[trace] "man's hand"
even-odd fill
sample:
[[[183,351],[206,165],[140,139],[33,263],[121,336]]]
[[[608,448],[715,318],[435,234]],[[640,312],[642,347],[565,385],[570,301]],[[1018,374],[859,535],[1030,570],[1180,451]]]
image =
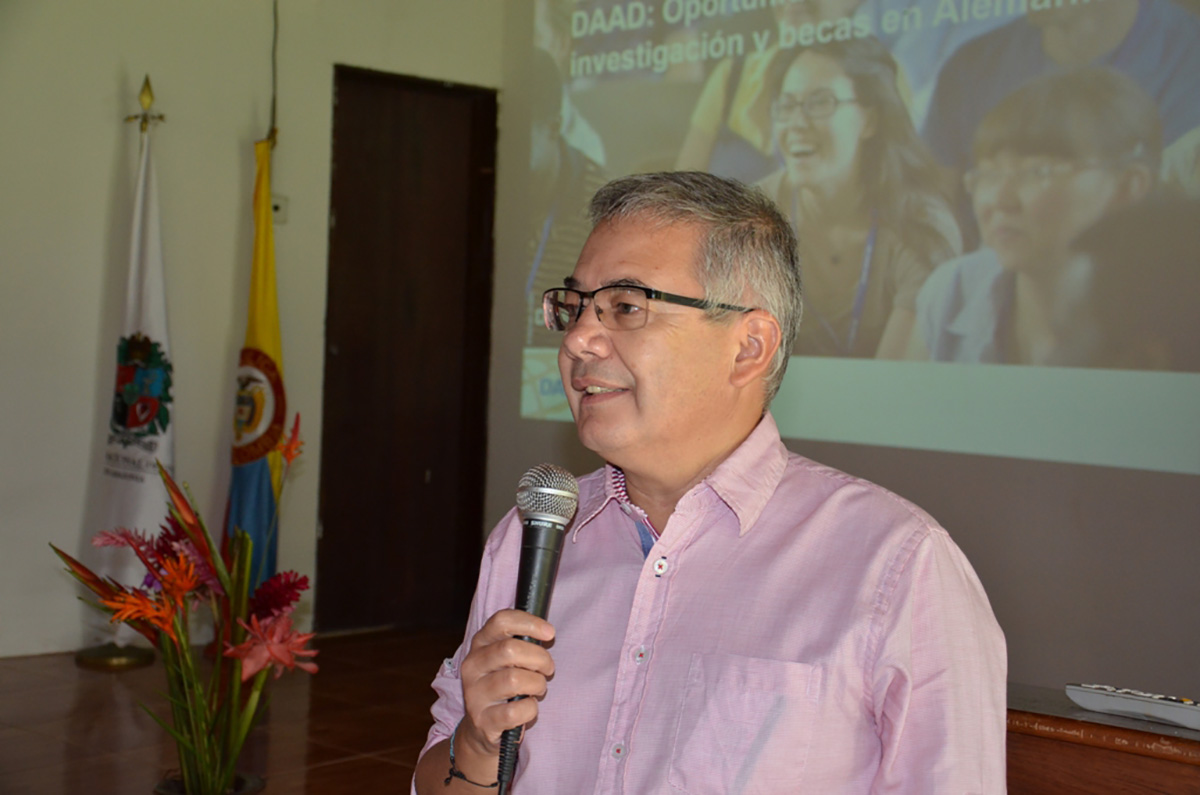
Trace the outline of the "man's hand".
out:
[[[540,646],[521,640],[518,636],[528,636],[546,644],[554,638],[554,628],[546,621],[523,611],[503,610],[493,615],[472,638],[469,652],[459,668],[466,714],[457,732],[455,743],[455,766],[470,780],[488,785],[497,779],[500,737],[505,730],[529,724],[538,714],[538,699],[546,693],[548,677],[554,673],[554,663],[548,651]],[[418,792],[451,791],[459,781],[453,781],[448,789],[441,787],[448,767],[448,743],[443,743],[428,752],[418,767]],[[517,696],[531,696],[517,701],[510,701]],[[438,788],[426,787],[436,781]]]
[[[471,750],[488,755],[498,755],[500,735],[507,729],[528,724],[536,718],[538,710],[537,698],[545,695],[548,677],[554,673],[554,664],[549,652],[540,646],[521,640],[517,636],[528,636],[545,643],[554,638],[554,628],[544,620],[520,610],[502,610],[493,615],[472,639],[471,650],[460,666],[466,716],[457,741],[464,746],[471,744]],[[519,695],[535,697],[514,701],[510,700]]]

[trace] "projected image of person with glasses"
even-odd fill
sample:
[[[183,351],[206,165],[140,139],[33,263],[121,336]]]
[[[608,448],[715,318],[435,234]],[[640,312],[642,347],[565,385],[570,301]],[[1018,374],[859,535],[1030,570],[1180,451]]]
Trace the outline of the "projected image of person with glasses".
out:
[[[807,315],[792,353],[807,355],[901,358],[912,330],[917,292],[935,266],[961,253],[961,238],[948,201],[949,178],[919,139],[897,85],[897,66],[885,47],[875,39],[867,38],[804,48],[781,62],[772,110],[775,143],[785,167],[757,183],[790,218],[799,238]]]
[[[1155,103],[1131,78],[1104,68],[1085,68],[1041,77],[1012,93],[985,116],[974,137],[975,166],[963,177],[983,239],[981,249],[940,266],[923,287],[917,301],[918,325],[909,349],[913,357],[945,361],[1061,365],[1081,364],[1069,357],[1071,330],[1063,325],[1079,314],[1072,302],[1082,294],[1070,285],[1071,240],[1114,210],[1145,198],[1155,185],[1161,153],[1162,131]]]
[[[773,140],[770,105],[778,86],[767,86],[777,62],[794,58],[794,51],[781,48],[779,42],[787,31],[792,42],[796,42],[796,30],[854,18],[864,0],[808,0],[795,3],[777,3],[742,15],[773,35],[772,44],[761,51],[751,51],[743,59],[725,58],[712,69],[698,98],[675,164],[675,170],[700,170],[749,182],[763,178],[776,170],[779,164]],[[720,20],[727,27],[734,19]]]

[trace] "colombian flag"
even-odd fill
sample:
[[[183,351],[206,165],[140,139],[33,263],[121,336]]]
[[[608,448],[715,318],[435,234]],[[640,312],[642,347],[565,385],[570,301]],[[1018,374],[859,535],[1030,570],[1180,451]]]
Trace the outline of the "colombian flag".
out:
[[[253,203],[255,233],[247,328],[237,372],[237,389],[232,456],[233,465],[226,532],[231,537],[236,528],[245,531],[253,543],[251,567],[251,591],[275,573],[278,523],[277,505],[282,483],[283,461],[277,446],[284,432],[286,403],[282,372],[281,341],[277,301],[270,178],[272,140],[256,141],[255,150],[257,167]]]

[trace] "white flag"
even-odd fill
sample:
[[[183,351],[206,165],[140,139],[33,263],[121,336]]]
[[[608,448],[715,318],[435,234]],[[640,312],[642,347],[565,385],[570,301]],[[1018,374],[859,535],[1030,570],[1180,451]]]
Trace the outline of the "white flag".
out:
[[[90,528],[85,561],[101,576],[110,576],[126,586],[141,586],[147,570],[128,548],[91,548],[89,537],[99,531],[124,527],[154,537],[167,516],[166,492],[157,471],[156,460],[169,470],[174,469],[172,367],[168,342],[161,234],[156,178],[151,155],[151,138],[149,128],[141,134],[141,148],[133,216],[131,250],[124,324],[116,346],[116,375],[104,454],[102,482],[105,504],[100,527]],[[114,641],[123,646],[140,636],[124,624],[109,624],[107,615],[95,610],[95,621],[89,623],[87,645]]]

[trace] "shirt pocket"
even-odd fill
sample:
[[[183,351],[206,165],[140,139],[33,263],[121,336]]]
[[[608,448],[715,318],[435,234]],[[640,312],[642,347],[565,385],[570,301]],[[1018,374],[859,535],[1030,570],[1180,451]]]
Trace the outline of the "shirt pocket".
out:
[[[693,654],[690,664],[672,751],[668,782],[675,788],[694,795],[725,795],[782,792],[800,786],[821,693],[822,668],[808,664],[724,654]]]

